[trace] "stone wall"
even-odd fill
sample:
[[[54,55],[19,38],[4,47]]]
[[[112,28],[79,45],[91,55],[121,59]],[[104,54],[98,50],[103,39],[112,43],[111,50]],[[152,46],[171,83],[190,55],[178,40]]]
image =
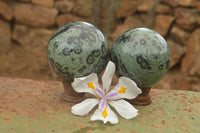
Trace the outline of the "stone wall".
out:
[[[172,60],[170,70],[163,80],[153,87],[156,88],[175,89],[200,90],[200,83],[197,82],[200,80],[200,11],[200,0],[0,0],[0,72],[0,76],[38,79],[45,80],[58,80],[56,76],[50,71],[46,57],[46,50],[48,41],[52,33],[59,27],[67,23],[74,21],[84,21],[92,23],[101,29],[107,37],[111,46],[116,38],[122,33],[130,28],[143,27],[148,27],[160,33],[167,41],[170,47],[172,54]]]

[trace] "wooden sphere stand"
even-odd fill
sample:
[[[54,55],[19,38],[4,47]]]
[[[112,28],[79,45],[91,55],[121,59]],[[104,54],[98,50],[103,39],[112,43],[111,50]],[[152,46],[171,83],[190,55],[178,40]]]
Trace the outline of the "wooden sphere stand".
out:
[[[85,98],[86,100],[85,93],[79,93],[75,92],[70,83],[68,83],[64,81],[62,81],[64,89],[64,91],[61,95],[61,99],[67,102],[76,103],[83,101]]]
[[[133,104],[136,105],[143,106],[148,105],[152,103],[152,101],[150,93],[151,87],[147,88],[143,88],[141,89],[142,93],[138,95],[135,99],[129,100],[128,101]]]

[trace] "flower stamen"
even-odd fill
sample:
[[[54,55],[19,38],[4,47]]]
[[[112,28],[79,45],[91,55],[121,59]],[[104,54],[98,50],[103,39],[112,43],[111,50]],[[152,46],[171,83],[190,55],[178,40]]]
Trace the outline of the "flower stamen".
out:
[[[102,111],[102,115],[105,119],[107,117],[108,113],[107,114],[107,109],[106,106],[103,112]]]
[[[122,86],[118,91],[118,93],[125,93],[126,88]]]
[[[94,91],[95,88],[94,83],[88,83],[88,88],[92,88]]]

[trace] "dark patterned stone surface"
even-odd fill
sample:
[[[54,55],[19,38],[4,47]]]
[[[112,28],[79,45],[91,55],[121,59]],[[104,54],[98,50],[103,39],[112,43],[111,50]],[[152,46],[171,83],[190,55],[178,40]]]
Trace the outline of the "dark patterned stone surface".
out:
[[[116,73],[120,78],[120,76],[124,76],[128,77],[132,79],[136,82],[138,86],[143,88],[150,87],[157,82],[164,76],[168,69],[170,64],[171,56],[170,50],[166,42],[157,32],[144,28],[135,28],[137,29],[132,29],[125,32],[121,35],[118,38],[113,45],[111,51],[111,59],[116,65]]]
[[[92,25],[88,23],[84,22],[74,22],[63,26],[56,31],[52,36],[50,39],[48,46],[48,60],[49,64],[52,69],[59,77],[63,78],[67,82],[71,82],[76,77],[81,77],[86,76],[93,72],[99,74],[100,74],[105,67],[108,61],[108,57],[109,47],[107,42],[102,33]]]

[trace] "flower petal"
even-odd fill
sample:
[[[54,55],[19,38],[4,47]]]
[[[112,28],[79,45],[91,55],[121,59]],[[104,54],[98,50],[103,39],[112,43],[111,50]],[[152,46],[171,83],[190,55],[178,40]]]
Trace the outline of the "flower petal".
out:
[[[113,76],[115,71],[115,64],[111,61],[109,61],[107,65],[106,69],[102,77],[103,89],[104,92],[107,92],[109,89],[110,85],[112,81]]]
[[[134,108],[131,104],[124,100],[119,100],[117,101],[113,101],[109,102],[110,105],[115,108],[118,113],[123,117],[127,119],[129,119],[133,118],[139,114],[137,112],[138,110]]]
[[[81,116],[87,115],[94,107],[95,106],[99,103],[99,100],[97,99],[87,99],[85,100],[80,103],[76,104],[77,105],[72,106],[71,111],[73,114]]]
[[[119,82],[106,96],[107,99],[116,99],[114,100],[124,98],[128,99],[132,99],[136,97],[137,95],[142,93],[143,92],[139,89],[134,81],[126,77],[121,77],[120,79],[119,77]],[[108,95],[113,94],[112,93],[117,95],[112,95],[111,97]]]
[[[75,78],[73,82],[72,81],[72,86],[76,92],[82,93],[83,92],[87,92],[92,94],[95,95],[94,90],[92,89],[97,88],[99,88],[98,79],[98,77],[96,73],[93,73],[89,75],[88,76],[79,78]]]
[[[103,110],[98,108],[97,110],[96,110],[91,118],[92,121],[99,120],[101,120],[105,123],[110,122],[112,124],[117,124],[118,123],[118,119],[115,113],[111,110],[109,106],[107,104],[106,112],[102,112],[106,110],[101,111]],[[106,114],[107,116],[106,117],[102,116],[106,113],[108,114]]]

